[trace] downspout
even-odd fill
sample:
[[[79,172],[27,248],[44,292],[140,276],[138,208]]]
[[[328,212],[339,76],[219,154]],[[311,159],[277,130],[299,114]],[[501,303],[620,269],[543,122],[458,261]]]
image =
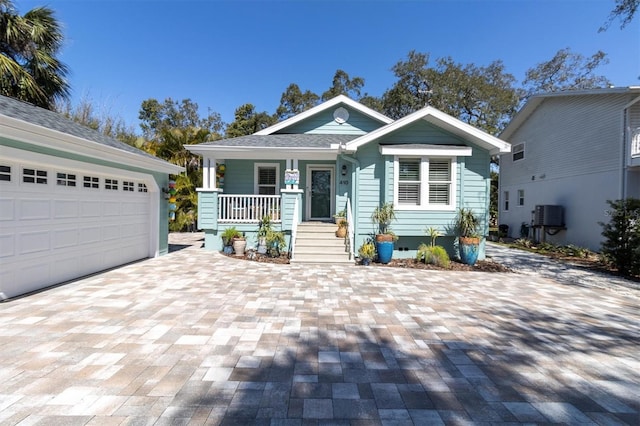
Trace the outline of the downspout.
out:
[[[629,108],[625,108],[623,115],[622,143],[622,155],[621,172],[621,176],[620,199],[626,199],[627,189],[627,141],[630,136],[630,116]]]
[[[354,166],[354,170],[352,172],[353,179],[352,180],[352,188],[351,192],[353,200],[352,201],[352,207],[354,210],[353,214],[355,219],[353,225],[354,235],[357,235],[357,226],[359,218],[359,204],[357,198],[357,189],[359,181],[360,162],[357,159],[349,157],[342,153],[346,145],[341,144],[339,158],[345,161],[350,163]]]

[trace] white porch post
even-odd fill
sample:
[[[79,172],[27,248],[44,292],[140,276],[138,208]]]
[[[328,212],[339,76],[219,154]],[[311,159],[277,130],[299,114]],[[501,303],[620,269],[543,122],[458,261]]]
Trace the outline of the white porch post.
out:
[[[296,170],[299,170],[298,159],[296,158],[297,159],[293,159],[293,166],[292,168]],[[299,189],[299,185],[297,184],[291,186],[293,190],[297,190]]]
[[[286,159],[285,162],[285,170],[289,170],[292,169],[292,160],[290,159]],[[290,184],[286,184],[286,190],[290,190],[292,189],[292,185]]]
[[[209,157],[203,157],[203,181],[202,188],[206,190],[216,189],[216,159]]]

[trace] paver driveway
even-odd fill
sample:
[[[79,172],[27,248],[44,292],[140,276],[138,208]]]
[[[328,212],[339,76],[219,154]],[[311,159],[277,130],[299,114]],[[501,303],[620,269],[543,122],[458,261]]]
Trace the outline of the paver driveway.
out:
[[[378,424],[401,425],[519,423],[640,424],[638,397],[640,393],[640,307],[638,295],[568,285],[529,275],[423,271],[376,267],[273,265],[244,262],[199,249],[199,243],[164,257],[137,263],[0,305],[0,424],[9,424]],[[192,240],[201,234],[186,234]]]

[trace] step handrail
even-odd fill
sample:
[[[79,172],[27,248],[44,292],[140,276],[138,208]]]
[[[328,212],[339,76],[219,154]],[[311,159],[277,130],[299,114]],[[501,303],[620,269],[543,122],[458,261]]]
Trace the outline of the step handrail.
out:
[[[350,260],[355,260],[354,241],[354,229],[355,225],[353,221],[354,220],[351,205],[350,198],[347,198],[346,206],[347,230],[348,245],[347,249],[349,253]]]

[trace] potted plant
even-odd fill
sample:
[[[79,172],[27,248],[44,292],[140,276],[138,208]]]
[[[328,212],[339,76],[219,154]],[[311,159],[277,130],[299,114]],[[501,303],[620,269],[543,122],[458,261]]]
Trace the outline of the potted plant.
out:
[[[393,254],[393,245],[395,240],[397,239],[395,235],[390,229],[391,222],[396,219],[394,208],[392,203],[385,203],[375,209],[372,214],[371,219],[378,227],[378,232],[375,237],[376,250],[378,254],[378,261],[385,264],[390,262]]]
[[[233,240],[233,248],[236,256],[244,256],[244,254],[246,247],[246,243],[247,245],[246,239],[242,233],[238,233],[238,237],[237,235]]]
[[[269,230],[266,235],[267,253],[272,257],[279,257],[281,252],[286,245],[286,241],[283,232]]]
[[[335,224],[339,224],[342,219],[346,218],[346,210],[344,209],[342,210],[333,216]]]
[[[232,254],[233,250],[233,240],[240,235],[239,231],[234,227],[228,227],[222,232],[221,237],[223,244],[223,253],[228,254]]]
[[[267,243],[267,236],[272,229],[271,222],[271,217],[268,215],[264,215],[260,223],[259,228],[257,234],[258,241],[257,252],[261,254],[266,254],[268,246]]]
[[[348,223],[345,219],[341,219],[338,223],[338,228],[335,233],[336,237],[341,238],[345,238],[347,233],[348,227]]]
[[[473,265],[476,263],[479,251],[480,237],[479,231],[480,229],[480,224],[479,220],[470,208],[460,208],[457,214],[454,225],[458,237],[459,253],[462,263]]]
[[[358,251],[359,256],[361,260],[362,265],[366,266],[370,264],[371,260],[375,257],[375,247],[373,243],[369,242],[364,242],[360,247]]]

